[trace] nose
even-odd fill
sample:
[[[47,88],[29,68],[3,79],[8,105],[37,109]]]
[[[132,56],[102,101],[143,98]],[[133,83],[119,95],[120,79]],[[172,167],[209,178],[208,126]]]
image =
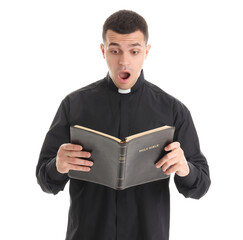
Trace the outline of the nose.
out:
[[[125,66],[129,65],[130,63],[129,55],[127,53],[123,53],[122,55],[121,53],[119,60],[119,64]]]

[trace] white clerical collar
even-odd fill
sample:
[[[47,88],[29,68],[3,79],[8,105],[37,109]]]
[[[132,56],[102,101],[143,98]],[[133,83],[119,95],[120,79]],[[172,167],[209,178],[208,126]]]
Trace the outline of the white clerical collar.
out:
[[[118,89],[118,92],[122,94],[127,94],[131,92],[131,89],[127,89],[123,90],[124,89]]]

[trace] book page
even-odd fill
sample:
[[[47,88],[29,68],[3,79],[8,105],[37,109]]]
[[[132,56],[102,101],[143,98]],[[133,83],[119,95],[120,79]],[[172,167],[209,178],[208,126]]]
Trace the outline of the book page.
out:
[[[126,138],[126,142],[128,142],[132,140],[133,139],[144,136],[145,135],[160,131],[170,128],[172,127],[170,126],[165,126],[161,127],[150,130],[136,134],[130,136]]]
[[[120,143],[121,141],[120,139],[115,137],[108,134],[103,133],[92,129],[77,125],[76,125],[73,127],[79,128],[86,131],[92,132],[96,134],[101,135],[108,138],[112,139]]]

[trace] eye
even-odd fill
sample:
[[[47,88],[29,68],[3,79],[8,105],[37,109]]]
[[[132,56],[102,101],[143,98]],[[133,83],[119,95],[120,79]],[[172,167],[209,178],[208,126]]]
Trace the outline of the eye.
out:
[[[119,50],[111,50],[111,53],[114,54],[118,54],[119,52]]]
[[[139,53],[140,52],[136,50],[132,50],[132,54],[134,55],[138,55]]]

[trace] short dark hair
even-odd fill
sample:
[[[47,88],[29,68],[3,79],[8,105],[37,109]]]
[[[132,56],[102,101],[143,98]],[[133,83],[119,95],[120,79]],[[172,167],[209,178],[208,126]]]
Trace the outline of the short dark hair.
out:
[[[103,31],[102,35],[104,43],[106,39],[106,34],[108,30],[111,30],[117,33],[122,34],[127,34],[132,33],[138,30],[140,30],[144,35],[144,39],[147,44],[148,38],[148,26],[144,18],[137,13],[133,11],[129,10],[121,10],[114,13],[109,17],[106,20],[103,26]]]

